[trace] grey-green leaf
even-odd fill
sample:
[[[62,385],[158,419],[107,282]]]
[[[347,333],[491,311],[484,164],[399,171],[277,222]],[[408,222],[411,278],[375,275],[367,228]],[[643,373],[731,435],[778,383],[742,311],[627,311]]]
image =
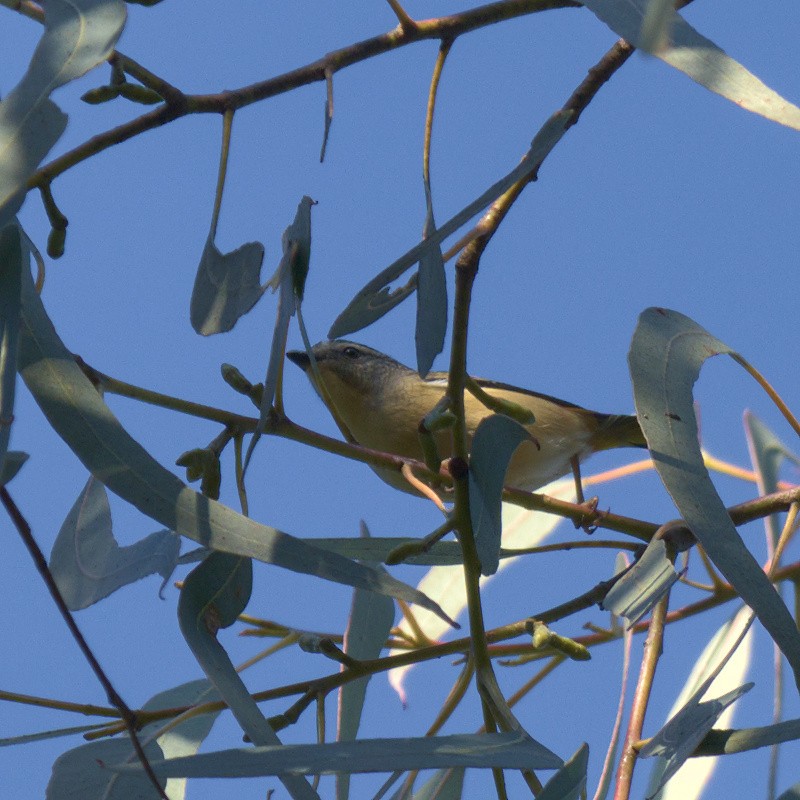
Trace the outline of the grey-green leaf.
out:
[[[23,247],[22,234],[16,222],[8,225],[0,231],[0,472],[4,468],[14,413],[21,292],[21,275],[23,269],[29,269],[29,256],[27,247]]]
[[[0,469],[0,486],[3,486],[12,480],[24,464],[28,459],[29,455],[21,451],[7,451],[4,460]]]
[[[167,777],[204,777],[233,778],[275,775],[307,775],[340,773],[392,772],[396,770],[459,767],[518,769],[559,769],[563,763],[548,750],[521,732],[483,734],[459,734],[446,736],[399,739],[373,739],[313,745],[284,745],[226,750],[151,763],[156,775]],[[122,772],[137,770],[137,765],[114,768]]]
[[[470,219],[482,211],[514,184],[536,172],[571,123],[573,112],[560,112],[553,115],[542,127],[532,141],[530,149],[515,168],[457,214],[386,268],[359,291],[350,303],[334,322],[329,332],[329,339],[341,338],[372,323],[412,293],[417,283],[413,278],[402,289],[389,293],[389,285],[425,256],[430,249],[436,248]]]
[[[248,603],[252,588],[252,560],[223,553],[211,553],[185,580],[178,607],[178,617],[181,630],[196,659],[229,707],[242,729],[256,745],[281,746],[280,740],[268,723],[217,638],[217,631],[232,624]],[[304,779],[292,775],[283,779],[283,783],[293,798],[320,798]]]
[[[263,244],[256,242],[246,243],[234,251],[223,254],[209,237],[205,245],[196,276],[191,299],[190,312],[191,323],[196,332],[202,335],[211,335],[231,330],[241,316],[249,312],[266,290],[260,283],[260,275],[264,254]]]
[[[413,800],[461,800],[463,789],[465,771],[462,767],[443,770],[439,770],[414,793]]]
[[[786,656],[794,672],[796,682],[800,685],[800,636],[792,616],[758,563],[742,541],[704,466],[698,438],[698,430],[693,407],[692,387],[706,358],[721,353],[733,354],[732,350],[684,315],[666,309],[652,308],[641,313],[629,353],[629,364],[633,385],[636,410],[657,471],[691,531],[726,578],[757,615],[764,626]]]
[[[105,489],[99,481],[91,477],[62,525],[51,554],[50,570],[68,607],[72,610],[83,609],[97,602],[122,587],[155,573],[160,574],[165,584],[175,568],[180,549],[180,538],[170,531],[158,531],[127,547],[120,547],[113,536],[111,513]]]
[[[386,642],[394,622],[395,612],[394,604],[390,598],[357,589],[354,593],[352,605],[344,640],[344,650],[350,657],[362,661],[378,658]],[[365,676],[346,683],[340,688],[337,727],[337,741],[355,740],[359,727],[368,683],[371,675]],[[349,795],[349,775],[343,774],[337,776],[336,787],[337,800],[345,800]]]
[[[589,751],[588,745],[584,743],[554,776],[547,783],[541,793],[537,796],[537,800],[577,800],[584,795],[586,786]]]
[[[91,473],[112,491],[164,526],[209,548],[254,558],[292,570],[418,603],[449,620],[438,605],[413,588],[366,565],[356,563],[331,552],[314,547],[278,530],[258,523],[193,491],[151,457],[124,429],[79,367],[56,333],[34,288],[30,275],[23,275],[19,368],[22,377],[50,423]]]
[[[22,80],[0,103],[0,228],[6,223],[21,205],[26,191],[27,180],[64,130],[67,118],[48,97],[55,89],[86,73],[110,55],[125,22],[127,6],[120,0],[43,0],[42,5],[45,12],[45,30]]]
[[[473,438],[469,468],[469,481],[470,513],[476,545],[483,575],[493,575],[498,569],[502,527],[501,520],[502,492],[508,464],[516,448],[524,441],[531,438],[523,427],[508,417],[495,414],[481,421]]]
[[[689,25],[680,15],[673,11],[667,20],[660,21],[659,26],[669,26],[671,43],[652,51],[655,56],[684,73],[702,86],[747,110],[791,128],[800,130],[800,108],[786,100],[764,84],[744,67]],[[642,26],[649,0],[580,0],[583,4],[618,35],[637,46],[649,47],[651,43],[647,37],[642,41]]]
[[[665,542],[661,538],[651,540],[641,557],[627,573],[615,583],[602,602],[602,607],[614,614],[628,619],[629,625],[633,625],[647,613],[669,590],[679,577],[671,561],[667,558]]]
[[[437,246],[426,249],[420,260],[418,273],[415,339],[418,374],[424,378],[430,370],[437,355],[442,352],[447,328],[448,307],[446,278],[441,247]],[[426,186],[427,210],[424,232],[425,239],[435,232],[435,225],[429,187]]]

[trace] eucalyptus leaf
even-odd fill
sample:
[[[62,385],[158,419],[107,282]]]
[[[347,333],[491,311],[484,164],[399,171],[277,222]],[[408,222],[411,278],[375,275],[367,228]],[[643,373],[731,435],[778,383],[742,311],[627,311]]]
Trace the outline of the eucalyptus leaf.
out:
[[[628,572],[617,581],[602,601],[602,607],[615,615],[627,618],[630,626],[634,625],[641,618],[664,596],[679,578],[671,561],[667,558],[665,541],[655,538],[649,542],[642,555]]]
[[[426,249],[419,262],[417,290],[417,302],[415,336],[417,367],[419,375],[424,378],[430,370],[437,355],[442,352],[447,328],[448,301],[445,269],[440,245]],[[435,225],[430,190],[426,185],[427,210],[423,238],[427,238],[435,232]]]
[[[4,469],[14,414],[21,293],[21,276],[23,269],[29,269],[29,254],[27,247],[23,247],[22,234],[17,224],[13,223],[0,230],[0,470]]]
[[[764,84],[744,67],[693,28],[674,10],[659,17],[656,26],[659,31],[666,27],[670,30],[670,42],[652,50],[653,55],[682,72],[701,85],[744,109],[796,130],[800,130],[800,108],[786,100]],[[648,29],[643,27],[649,5],[654,0],[579,0],[615,33],[638,47],[648,48],[653,45]]]
[[[546,784],[541,793],[537,796],[537,800],[576,800],[584,796],[586,787],[589,750],[588,745],[584,743],[576,752]]]
[[[41,5],[45,13],[44,32],[31,59],[28,69],[20,82],[0,103],[0,229],[8,222],[22,204],[28,179],[65,129],[67,118],[48,97],[55,89],[84,74],[109,57],[125,23],[126,5],[120,0],[42,0]]]
[[[190,304],[190,319],[195,332],[205,336],[230,331],[239,319],[251,310],[264,293],[266,287],[261,285],[260,276],[264,255],[264,246],[258,242],[249,242],[231,252],[223,254],[210,237],[206,242],[197,271]]]
[[[259,709],[217,638],[217,630],[231,625],[247,605],[252,589],[252,564],[251,560],[224,553],[212,553],[192,571],[184,582],[178,607],[178,617],[181,630],[196,659],[230,709],[242,729],[255,745],[281,745],[279,739]],[[281,781],[293,798],[319,800],[318,795],[304,779],[296,776],[284,776]],[[192,761],[196,756],[174,758],[165,763]],[[187,775],[174,774],[168,777],[191,777]]]
[[[27,453],[19,451],[7,451],[4,460],[0,469],[0,486],[4,486],[14,478],[29,457]]]
[[[496,414],[482,420],[475,431],[471,448],[469,468],[469,503],[472,526],[483,576],[494,574],[498,569],[502,529],[501,521],[502,495],[505,475],[513,453],[522,442],[530,439],[528,432],[520,425],[508,417]]]
[[[69,609],[76,610],[86,608],[123,587],[154,573],[160,574],[163,578],[162,589],[176,566],[180,548],[180,538],[170,531],[156,532],[128,547],[120,547],[114,538],[110,508],[105,489],[99,481],[91,476],[61,527],[52,550],[49,568]]]
[[[413,794],[413,800],[461,800],[463,789],[465,770],[461,768],[453,768],[438,771]]]
[[[387,772],[410,769],[437,769],[445,767],[465,767],[537,770],[558,769],[563,763],[548,750],[522,733],[503,733],[469,734],[399,739],[384,738],[312,745],[261,746],[243,749],[231,749],[182,758],[150,762],[157,776],[164,777],[199,777],[234,778],[276,775],[310,775],[346,772],[350,773]],[[136,764],[114,766],[115,770],[124,773],[140,769]]]
[[[794,619],[759,564],[744,544],[712,482],[704,465],[698,439],[698,430],[693,405],[692,388],[698,377],[701,365],[709,357],[721,353],[734,354],[732,350],[684,315],[667,309],[651,308],[641,314],[630,348],[629,364],[633,385],[636,411],[656,469],[687,525],[713,561],[742,598],[756,613],[791,665],[797,683],[800,687],[800,637]]]
[[[380,574],[374,569],[312,546],[276,529],[258,523],[190,489],[156,461],[125,431],[59,338],[46,313],[29,275],[23,275],[22,324],[18,364],[21,375],[49,422],[91,473],[112,491],[166,528],[212,549],[254,558],[292,570],[418,603],[440,614],[444,614],[440,607],[417,591],[386,574]]]

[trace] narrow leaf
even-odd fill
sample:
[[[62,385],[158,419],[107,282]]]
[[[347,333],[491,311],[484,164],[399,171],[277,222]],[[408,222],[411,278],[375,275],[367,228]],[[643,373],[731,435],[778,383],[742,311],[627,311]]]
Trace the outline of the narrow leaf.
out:
[[[800,108],[790,103],[764,84],[744,67],[693,28],[676,12],[672,11],[668,18],[658,20],[658,28],[669,27],[671,42],[653,51],[653,55],[687,75],[702,86],[747,110],[791,128],[800,130]],[[652,44],[645,29],[643,42],[642,29],[649,0],[580,0],[583,4],[618,35],[635,45],[646,49]]]
[[[447,328],[447,315],[448,311],[446,278],[443,259],[440,245],[426,249],[420,260],[418,273],[415,339],[418,374],[424,378],[430,370],[437,355],[442,352]],[[436,231],[429,185],[426,185],[427,210],[423,236],[424,240]]]
[[[73,610],[86,608],[122,587],[155,573],[162,575],[164,585],[175,568],[180,549],[180,538],[170,531],[156,532],[128,547],[120,547],[113,536],[111,513],[105,489],[99,481],[91,477],[62,525],[51,554],[50,570],[68,607]]]
[[[48,97],[55,89],[80,76],[108,58],[124,25],[127,6],[120,0],[43,0],[42,5],[45,12],[45,29],[25,74],[20,82],[0,103],[0,228],[9,221],[21,204],[25,194],[27,180],[64,131],[67,118]]]
[[[671,25],[675,7],[675,0],[648,0],[641,27],[639,47],[650,54],[657,53],[664,48],[668,47],[671,30]]]
[[[536,172],[549,153],[561,138],[572,120],[572,112],[557,112],[542,127],[533,140],[530,148],[518,166],[488,189],[483,194],[414,247],[386,268],[361,289],[347,307],[335,321],[329,332],[329,339],[340,338],[359,330],[377,320],[413,292],[417,282],[413,278],[398,293],[389,291],[389,285],[420,260],[431,248],[438,248],[441,243],[474,216],[482,211],[516,183]]]
[[[559,769],[563,763],[549,751],[525,735],[514,733],[468,734],[404,739],[375,739],[312,745],[262,746],[244,749],[231,749],[152,763],[153,769],[158,776],[236,778],[275,775],[307,775],[341,773],[391,772],[396,770],[465,767],[517,769]],[[134,764],[114,768],[123,773],[140,769]]]
[[[252,742],[257,745],[281,745],[279,739],[259,709],[216,636],[217,630],[230,626],[247,605],[252,589],[252,564],[250,560],[222,553],[212,553],[189,574],[183,586],[178,607],[178,616],[181,630],[196,659],[229,707],[237,721]],[[320,798],[304,779],[288,775],[281,780],[293,798]],[[160,763],[192,762],[196,755]],[[189,777],[175,773],[169,777]]]
[[[576,752],[547,783],[541,793],[537,796],[537,800],[576,800],[584,796],[586,787],[589,750],[588,745],[584,743]]]
[[[394,623],[395,609],[393,601],[387,597],[356,589],[354,595],[347,627],[344,638],[344,652],[349,656],[360,661],[371,660],[379,657]],[[366,692],[371,675],[367,675],[342,685],[339,692],[337,741],[348,741],[355,740],[360,724]],[[345,800],[349,795],[349,774],[337,775],[336,794],[338,800]]]
[[[23,269],[29,269],[29,255],[27,247],[23,248],[21,231],[17,224],[11,224],[0,230],[0,472],[4,467],[14,413],[21,289],[21,276]]]
[[[6,451],[5,459],[0,470],[0,486],[3,486],[13,479],[23,465],[29,458],[29,454],[19,451]]]
[[[517,447],[531,436],[523,427],[508,417],[496,414],[482,420],[473,436],[469,468],[469,500],[471,520],[477,549],[483,575],[492,575],[498,570],[502,528],[501,521],[502,493],[505,475],[511,458]]]
[[[464,768],[452,768],[438,771],[414,793],[413,800],[461,800],[463,792],[463,787],[465,772]]]
[[[684,315],[664,309],[650,308],[641,314],[631,345],[629,361],[637,413],[657,471],[691,531],[723,574],[758,617],[787,658],[800,687],[800,635],[791,615],[765,574],[740,537],[704,466],[698,439],[698,431],[693,406],[692,387],[706,358],[721,353],[733,354],[732,350]]]
[[[189,538],[208,548],[254,558],[295,571],[397,597],[443,614],[439,606],[417,591],[386,574],[307,544],[278,530],[258,523],[219,503],[194,492],[152,458],[124,429],[78,366],[56,333],[34,288],[30,275],[23,275],[22,325],[19,355],[19,369],[23,379],[55,431],[59,434],[91,473],[112,491],[166,528]]]

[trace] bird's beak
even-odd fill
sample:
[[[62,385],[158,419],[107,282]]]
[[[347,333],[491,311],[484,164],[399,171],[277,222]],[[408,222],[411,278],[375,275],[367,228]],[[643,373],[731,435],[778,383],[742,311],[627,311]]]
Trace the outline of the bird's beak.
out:
[[[310,359],[305,351],[288,351],[285,356],[293,363],[305,371],[310,367]]]

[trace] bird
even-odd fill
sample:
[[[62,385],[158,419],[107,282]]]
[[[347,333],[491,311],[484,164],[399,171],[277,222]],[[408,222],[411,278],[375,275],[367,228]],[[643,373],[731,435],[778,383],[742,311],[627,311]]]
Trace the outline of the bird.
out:
[[[345,340],[320,341],[311,348],[325,391],[318,386],[308,353],[298,350],[286,352],[287,358],[303,370],[328,407],[346,439],[371,449],[418,461],[425,460],[419,433],[420,423],[445,396],[448,373],[434,372],[423,378],[417,372],[383,353],[362,344]],[[492,380],[473,379],[492,398],[507,401],[532,413],[534,422],[524,425],[531,439],[523,441],[512,456],[505,478],[506,486],[526,491],[533,491],[573,471],[579,484],[577,468],[580,462],[595,452],[622,447],[647,447],[636,416],[599,413],[548,395]],[[495,413],[469,392],[465,392],[464,399],[468,447],[480,422]],[[383,480],[396,488],[415,494],[415,490],[397,470],[372,467]],[[452,439],[450,430],[439,430],[433,434],[439,453],[444,460],[452,456]]]

